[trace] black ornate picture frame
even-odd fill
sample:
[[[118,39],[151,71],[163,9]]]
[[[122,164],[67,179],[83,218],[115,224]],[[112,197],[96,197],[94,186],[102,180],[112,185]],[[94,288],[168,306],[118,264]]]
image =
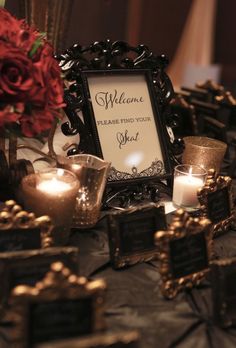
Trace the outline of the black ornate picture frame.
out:
[[[177,161],[175,157],[175,153],[179,144],[170,141],[166,126],[172,126],[170,113],[168,111],[169,103],[173,95],[173,88],[170,80],[164,70],[168,63],[166,56],[155,56],[145,44],[134,47],[123,41],[112,42],[108,40],[94,43],[86,48],[76,44],[57,57],[64,75],[66,87],[65,92],[65,99],[67,104],[65,111],[70,121],[62,125],[63,134],[70,135],[79,133],[80,137],[80,142],[77,147],[69,151],[69,155],[81,152],[91,153],[106,158],[103,154],[104,146],[104,138],[99,133],[96,113],[94,110],[94,102],[90,100],[91,94],[91,76],[97,76],[98,81],[105,78],[108,82],[116,76],[119,79],[132,78],[136,76],[143,78],[145,86],[148,90],[153,116],[142,114],[141,116],[150,118],[156,128],[156,137],[160,143],[162,158],[157,158],[153,157],[149,164],[142,167],[131,163],[128,171],[123,168],[113,168],[108,179],[108,185],[116,185],[120,186],[128,183],[132,183],[157,180],[171,176],[172,168]],[[139,135],[137,131],[129,135],[129,129],[124,128],[122,135],[128,141],[135,143]],[[112,87],[112,92],[120,100],[124,101],[124,94],[117,89]],[[133,96],[127,93],[125,97],[130,98],[134,97],[140,101],[143,95],[135,95],[135,88],[133,88]],[[135,119],[133,112],[129,118],[127,112],[124,118]],[[121,116],[119,112],[114,120],[121,121]],[[112,158],[113,147],[109,148]],[[147,155],[149,150],[154,151],[150,148],[145,150]],[[108,125],[106,130],[109,131]],[[122,133],[119,129],[118,133]]]
[[[229,229],[231,225],[235,224],[235,212],[233,198],[233,194],[232,179],[228,176],[218,176],[212,168],[208,173],[205,184],[202,188],[198,190],[198,197],[201,207],[202,215],[209,219],[210,219],[213,225],[213,238],[225,232]]]
[[[210,262],[213,256],[212,247],[212,227],[210,221],[204,217],[191,217],[184,209],[178,209],[175,213],[172,221],[167,231],[158,231],[155,235],[155,242],[158,248],[160,257],[160,273],[162,278],[161,291],[165,298],[172,299],[182,290],[187,289],[199,284],[210,270]]]
[[[156,231],[160,229],[167,229],[166,217],[163,205],[150,204],[129,208],[122,211],[115,211],[107,215],[107,223],[109,243],[110,258],[113,268],[117,269],[143,262],[149,261],[158,258],[158,249],[154,242],[154,236]]]

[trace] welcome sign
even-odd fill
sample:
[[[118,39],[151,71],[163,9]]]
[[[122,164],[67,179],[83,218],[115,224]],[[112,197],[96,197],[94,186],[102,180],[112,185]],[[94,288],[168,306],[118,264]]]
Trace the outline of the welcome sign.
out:
[[[91,107],[91,112],[94,118],[94,124],[99,142],[101,155],[107,161],[112,162],[112,168],[110,180],[130,179],[138,177],[161,176],[165,174],[166,170],[164,164],[165,150],[163,146],[162,127],[160,117],[153,101],[148,79],[146,71],[133,71],[128,74],[123,72],[113,72],[111,73],[93,73],[86,73],[87,85],[89,92]]]

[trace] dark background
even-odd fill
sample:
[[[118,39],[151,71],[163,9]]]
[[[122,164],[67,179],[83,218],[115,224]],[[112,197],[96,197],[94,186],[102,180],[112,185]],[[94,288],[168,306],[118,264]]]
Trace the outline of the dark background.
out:
[[[174,56],[192,0],[81,0],[62,0],[65,2],[70,1],[71,3],[69,24],[65,36],[65,49],[76,42],[84,45],[88,45],[95,41],[108,38],[112,40],[124,40],[128,42],[132,45],[143,43],[147,45],[157,54],[165,53],[171,61]],[[234,42],[234,38],[236,31],[236,22],[235,18],[236,10],[236,0],[217,0],[213,62],[221,65],[222,71],[222,82],[230,86],[236,85],[236,46]],[[20,4],[24,0],[6,0],[5,7],[18,17],[22,16],[20,9]],[[199,25],[201,25],[201,20],[199,17]]]

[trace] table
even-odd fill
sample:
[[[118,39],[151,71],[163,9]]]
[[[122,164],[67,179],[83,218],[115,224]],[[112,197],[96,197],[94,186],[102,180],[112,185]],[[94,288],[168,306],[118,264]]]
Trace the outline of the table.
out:
[[[205,280],[200,287],[188,292],[182,292],[173,300],[165,300],[160,292],[159,285],[161,281],[158,271],[159,265],[157,261],[140,264],[121,270],[113,270],[110,265],[107,237],[105,229],[105,223],[104,219],[94,230],[80,232],[74,230],[69,243],[80,247],[80,266],[81,274],[91,279],[102,278],[106,280],[108,286],[106,300],[106,321],[108,330],[137,329],[140,333],[140,348],[170,348],[174,347],[183,348],[236,348],[236,330],[232,328],[224,331],[213,324],[211,314],[211,291],[209,278]],[[236,256],[236,231],[230,231],[214,240],[214,257],[219,258]]]

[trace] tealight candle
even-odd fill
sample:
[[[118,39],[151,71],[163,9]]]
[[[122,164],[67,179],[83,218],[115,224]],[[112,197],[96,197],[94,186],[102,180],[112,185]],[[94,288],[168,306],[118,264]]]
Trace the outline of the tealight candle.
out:
[[[23,178],[22,183],[22,193],[24,208],[28,211],[32,211],[38,216],[45,215],[45,214],[50,216],[54,225],[53,236],[56,245],[62,245],[67,243],[69,237],[71,224],[76,202],[76,198],[79,187],[79,182],[75,174],[65,169],[50,169],[52,170],[29,175]]]
[[[174,176],[173,197],[173,201],[174,205],[188,209],[195,209],[198,207],[199,203],[198,199],[197,194],[198,189],[204,185],[206,175],[206,171],[202,168],[197,166],[189,165],[178,165],[175,169]]]

